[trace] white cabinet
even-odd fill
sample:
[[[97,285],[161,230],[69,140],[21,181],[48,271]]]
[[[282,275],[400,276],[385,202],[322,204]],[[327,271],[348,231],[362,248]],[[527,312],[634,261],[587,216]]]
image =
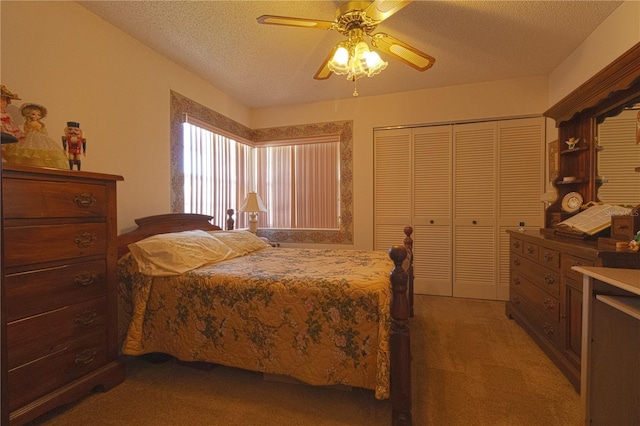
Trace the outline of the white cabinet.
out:
[[[497,300],[508,300],[509,239],[505,229],[516,229],[521,221],[532,230],[543,224],[543,207],[539,197],[543,193],[544,165],[544,119],[532,118],[461,124],[378,130],[374,134],[375,158],[374,191],[375,228],[374,233],[375,249],[382,249],[396,242],[402,225],[412,225],[414,229],[415,265],[415,293]]]

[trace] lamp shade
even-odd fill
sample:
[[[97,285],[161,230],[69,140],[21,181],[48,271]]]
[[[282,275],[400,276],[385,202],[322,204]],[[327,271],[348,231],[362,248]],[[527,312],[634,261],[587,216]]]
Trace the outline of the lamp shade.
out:
[[[250,192],[245,199],[243,203],[240,208],[240,212],[266,212],[267,210],[264,204],[259,196],[256,192]]]

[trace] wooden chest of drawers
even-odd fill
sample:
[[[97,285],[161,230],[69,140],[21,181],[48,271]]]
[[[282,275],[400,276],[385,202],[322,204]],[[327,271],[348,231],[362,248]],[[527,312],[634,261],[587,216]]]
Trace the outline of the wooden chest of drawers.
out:
[[[573,266],[603,265],[604,262],[596,242],[547,237],[535,232],[506,231],[510,233],[510,299],[506,306],[506,313],[523,327],[555,363],[578,390],[580,386],[580,369],[582,325],[582,280],[581,275],[572,270]]]
[[[116,183],[122,177],[93,173],[5,165],[2,175],[3,216],[5,315],[7,336],[8,402],[11,424],[23,424],[58,406],[72,402],[98,387],[109,389],[124,380],[124,367],[118,362],[117,331],[117,293],[115,281],[116,245]]]
[[[580,388],[582,337],[582,275],[573,270],[572,266],[603,266],[621,268],[640,268],[640,253],[599,250],[597,241],[584,241],[547,235],[540,232],[507,230],[510,236],[510,299],[506,305],[506,315],[516,320],[559,368],[576,388]]]

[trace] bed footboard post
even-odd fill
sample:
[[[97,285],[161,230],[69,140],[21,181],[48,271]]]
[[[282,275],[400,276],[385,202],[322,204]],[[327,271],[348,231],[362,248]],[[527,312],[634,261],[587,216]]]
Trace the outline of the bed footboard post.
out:
[[[234,224],[235,222],[233,216],[235,212],[234,209],[230,208],[226,210],[228,217],[226,221],[226,230],[233,230],[234,228]]]
[[[407,259],[408,265],[406,269],[408,276],[408,294],[410,311],[409,312],[409,317],[412,318],[414,317],[414,271],[413,267],[414,263],[413,240],[411,236],[413,233],[413,227],[409,226],[404,227],[404,232],[406,236],[404,240],[404,245],[407,250]]]
[[[407,249],[402,246],[394,246],[387,251],[395,266],[390,275],[390,279],[392,291],[390,311],[391,318],[390,347],[390,386],[392,410],[392,426],[410,426],[412,422],[411,406],[412,400],[411,392],[410,341],[409,316],[410,307],[407,293],[408,275],[403,265],[407,255]]]

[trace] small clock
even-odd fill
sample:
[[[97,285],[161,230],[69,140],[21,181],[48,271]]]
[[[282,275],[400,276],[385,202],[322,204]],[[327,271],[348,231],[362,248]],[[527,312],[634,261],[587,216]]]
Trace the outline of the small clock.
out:
[[[574,213],[578,211],[582,205],[583,201],[583,197],[579,193],[575,192],[570,192],[564,196],[562,202],[561,206],[563,211],[570,213]]]

